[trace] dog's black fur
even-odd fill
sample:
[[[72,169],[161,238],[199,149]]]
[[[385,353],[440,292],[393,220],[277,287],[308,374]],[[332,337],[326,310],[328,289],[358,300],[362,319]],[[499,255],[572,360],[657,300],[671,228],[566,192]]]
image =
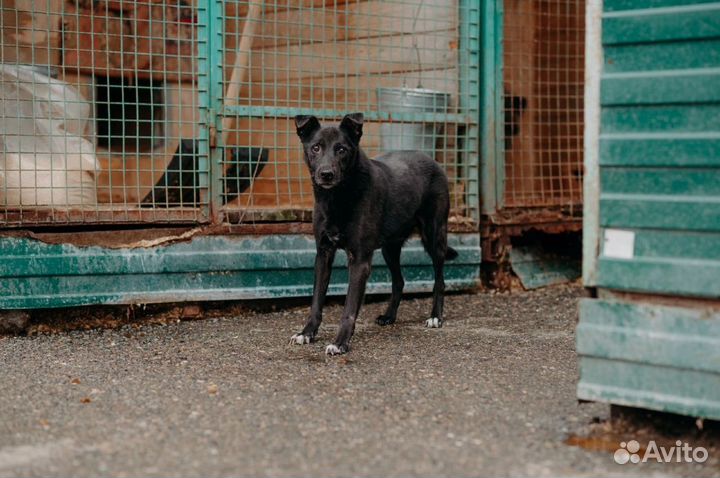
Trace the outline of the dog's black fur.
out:
[[[381,248],[392,277],[392,295],[386,312],[375,320],[380,325],[394,324],[404,284],[400,266],[400,252],[404,243],[415,229],[419,230],[425,249],[432,259],[435,276],[432,314],[426,325],[430,327],[441,327],[443,318],[444,262],[455,258],[458,252],[447,246],[447,227],[449,211],[448,181],[445,172],[433,159],[421,152],[411,151],[388,153],[371,161],[359,146],[363,125],[363,114],[347,114],[338,126],[322,127],[315,116],[296,116],[295,122],[304,150],[304,156],[312,179],[315,201],[313,223],[317,249],[313,297],[309,320],[302,331],[292,337],[291,342],[300,344],[309,343],[314,340],[322,319],[322,311],[330,278],[332,264],[338,248],[346,250],[349,264],[349,287],[339,330],[334,342],[326,348],[326,353],[333,355],[347,352],[364,296],[374,250]]]

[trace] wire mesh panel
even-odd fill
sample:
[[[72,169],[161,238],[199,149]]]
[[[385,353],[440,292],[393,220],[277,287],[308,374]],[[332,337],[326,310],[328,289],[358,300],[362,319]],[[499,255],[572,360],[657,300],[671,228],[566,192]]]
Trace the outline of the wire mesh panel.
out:
[[[0,225],[190,221],[204,220],[209,209],[208,184],[208,133],[203,124],[207,99],[207,8],[202,2],[196,6],[189,0],[1,0],[0,117]]]
[[[361,145],[371,158],[385,151],[406,149],[423,150],[445,166],[450,180],[453,220],[470,220],[477,215],[477,199],[479,4],[470,0],[257,0],[223,3],[225,20],[223,81],[224,113],[227,117],[220,130],[225,150],[218,158],[218,193],[228,222],[303,218],[313,205],[312,188],[292,119],[295,114],[314,114],[324,123],[338,122],[345,113],[363,112],[366,120]]]
[[[75,224],[139,222],[255,221],[308,219],[312,203],[312,190],[293,123],[295,114],[314,114],[326,122],[338,121],[345,113],[363,111],[367,120],[362,145],[370,156],[401,149],[423,150],[445,166],[450,180],[453,222],[470,222],[477,217],[478,185],[479,5],[473,0],[269,0],[235,1],[211,0],[195,3],[190,0],[0,0],[2,31],[0,138],[0,225]]]
[[[584,77],[584,2],[575,0],[504,0],[504,45],[505,168],[504,207],[570,206],[582,203],[583,107]]]

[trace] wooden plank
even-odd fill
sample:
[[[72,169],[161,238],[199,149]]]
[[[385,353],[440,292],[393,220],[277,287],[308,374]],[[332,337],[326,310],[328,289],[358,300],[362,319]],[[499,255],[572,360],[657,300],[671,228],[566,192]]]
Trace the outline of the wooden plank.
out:
[[[52,209],[44,208],[38,208],[0,211],[0,222],[6,227],[27,227],[27,224],[49,226],[112,224],[117,225],[147,223],[160,223],[191,224],[208,222],[208,218],[203,216],[197,208],[151,209],[125,205],[99,205],[92,208],[77,209],[59,208]]]
[[[60,61],[61,45],[61,15],[63,0],[0,0],[0,54],[0,62],[11,64],[57,65]]]
[[[457,49],[456,34],[453,30],[421,34],[376,38],[347,42],[340,42],[295,46],[279,49],[254,51],[251,57],[251,82],[261,82],[288,81],[304,77],[353,76],[369,74],[411,72],[421,70],[437,70],[457,67]],[[418,62],[417,51],[421,57]]]
[[[440,70],[428,70],[398,74],[380,74],[318,78],[304,78],[289,82],[281,80],[272,83],[253,82],[249,89],[242,89],[240,103],[255,106],[286,106],[302,108],[332,109],[346,111],[366,111],[377,110],[377,87],[401,87],[405,85],[413,87],[420,85],[425,88],[451,93],[450,108],[457,106],[458,94],[458,72],[455,68]]]
[[[282,12],[291,9],[307,8],[308,9],[319,9],[328,6],[342,5],[346,3],[364,1],[366,0],[263,0],[263,4],[265,15],[271,15],[275,12]],[[247,16],[250,3],[256,2],[259,0],[243,0],[237,1],[225,2],[225,18],[243,18]]]
[[[535,92],[537,68],[535,50],[535,41],[537,33],[537,6],[528,7],[527,2],[520,0],[505,1],[503,36],[503,65],[504,75],[503,82],[504,96],[509,99],[513,97],[525,98],[526,108],[509,115],[505,112],[505,122],[511,121],[518,133],[505,140],[505,162],[504,205],[510,207],[528,205],[528,199],[536,197],[538,185],[536,171],[538,159],[536,141],[538,135],[536,130],[538,105],[538,98]],[[502,125],[508,130],[509,125]]]
[[[160,179],[176,150],[178,142],[173,140],[161,148],[147,154],[113,153],[99,151],[97,157],[100,164],[100,169],[97,174],[97,197],[100,204],[112,204],[131,208],[138,207],[140,203]]]
[[[229,145],[261,147],[270,150],[268,163],[249,189],[235,200],[227,205],[227,209],[250,209],[260,207],[276,207],[286,209],[311,207],[313,203],[312,187],[302,155],[302,150],[300,142],[296,135],[293,121],[289,118],[239,118],[229,138]],[[447,164],[446,169],[453,184],[459,181],[454,155],[455,139],[451,125],[446,125],[450,132],[444,137],[447,143],[438,148],[438,160]],[[362,146],[368,155],[373,157],[381,153],[380,134],[380,123],[368,122],[364,126]],[[459,209],[463,203],[463,190],[454,189],[454,205]]]
[[[192,80],[195,76],[197,64],[197,42],[193,8],[188,6],[181,8],[163,3],[133,2],[133,8],[125,10],[82,8],[75,12],[71,9],[65,12],[63,32],[63,66],[68,71],[76,73],[101,74],[109,76],[140,76],[179,81]]]
[[[335,4],[328,4],[321,8],[291,8],[276,12],[266,12],[253,45],[253,49],[282,48],[298,44],[327,43],[401,34],[414,34],[453,29],[457,28],[457,0],[432,0],[391,3],[379,0],[369,1]],[[226,22],[226,49],[233,52],[244,23],[244,16],[228,18]]]

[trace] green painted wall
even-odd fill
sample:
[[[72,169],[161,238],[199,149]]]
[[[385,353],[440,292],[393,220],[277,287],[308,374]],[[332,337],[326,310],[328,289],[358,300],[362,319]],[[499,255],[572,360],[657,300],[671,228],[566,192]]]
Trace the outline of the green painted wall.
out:
[[[597,286],[615,289],[720,298],[720,3],[672,0],[607,0],[604,5],[602,24],[602,43],[604,58],[600,94],[601,109],[599,222],[601,226]],[[629,230],[635,233],[632,258],[618,256],[608,242],[605,229]]]
[[[49,244],[25,238],[0,238],[0,309],[64,307],[93,304],[117,304],[309,296],[312,292],[315,245],[313,237],[301,235],[273,235],[269,236],[212,236],[198,237],[189,242],[152,248],[120,249]],[[459,257],[446,265],[446,282],[449,290],[474,288],[479,282],[480,246],[478,234],[450,234],[449,243],[459,251]],[[405,247],[401,258],[408,292],[432,291],[433,277],[431,262],[417,239],[412,239]],[[367,293],[390,293],[390,275],[378,250],[374,258],[374,266]],[[347,281],[345,254],[341,251],[337,255],[329,294],[345,294]]]
[[[677,0],[590,0],[589,19],[593,22],[601,5],[602,38],[588,36],[589,52],[593,53],[593,42],[601,42],[603,58],[599,91],[589,91],[588,98],[599,98],[599,143],[595,162],[585,164],[593,183],[586,188],[585,245],[585,284],[597,287],[600,298],[582,300],[576,337],[580,365],[579,398],[718,419],[720,415],[720,301],[720,220],[720,2]],[[596,125],[586,119],[586,127],[595,135]]]
[[[578,398],[595,400],[716,419],[720,419],[720,310],[702,307],[692,308],[667,306],[650,303],[634,303],[609,300],[583,299],[580,306],[581,320],[577,330],[577,350],[580,357],[581,380],[578,387]]]

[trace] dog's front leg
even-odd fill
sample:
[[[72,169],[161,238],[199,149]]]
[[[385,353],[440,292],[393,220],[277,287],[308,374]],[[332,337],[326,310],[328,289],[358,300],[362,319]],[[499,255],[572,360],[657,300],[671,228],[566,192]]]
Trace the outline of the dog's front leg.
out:
[[[353,334],[355,326],[355,322],[360,310],[364,296],[367,281],[371,271],[371,255],[367,258],[351,260],[349,266],[349,279],[348,292],[342,316],[338,333],[334,342],[326,347],[326,353],[330,355],[342,354],[349,351],[350,340]]]
[[[305,326],[301,332],[292,336],[290,342],[298,344],[308,344],[314,340],[322,320],[322,311],[325,301],[335,255],[337,249],[333,247],[320,246],[317,250],[315,262],[313,295],[310,316]]]

